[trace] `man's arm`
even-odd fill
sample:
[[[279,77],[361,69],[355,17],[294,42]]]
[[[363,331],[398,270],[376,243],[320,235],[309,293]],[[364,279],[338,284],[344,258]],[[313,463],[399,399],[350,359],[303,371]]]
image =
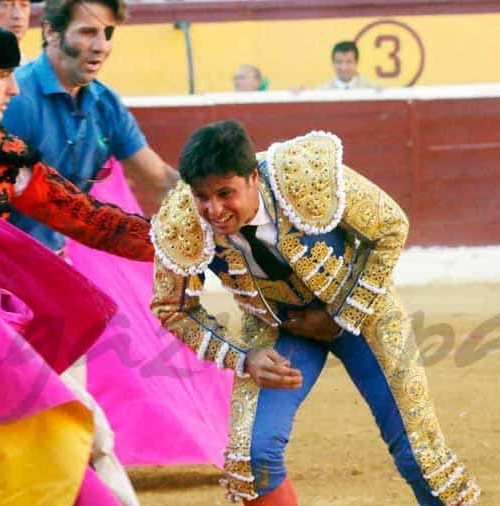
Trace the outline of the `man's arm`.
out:
[[[356,334],[360,333],[361,327],[366,317],[373,313],[373,305],[378,296],[386,293],[386,288],[390,283],[392,276],[392,272],[400,256],[407,238],[409,227],[408,219],[397,203],[379,187],[348,167],[344,167],[346,188],[346,209],[342,220],[343,226],[353,231],[364,243],[369,244],[369,252],[363,270],[343,304],[334,316],[335,322],[341,327]]]
[[[90,247],[135,260],[153,261],[154,251],[149,236],[150,224],[143,216],[126,213],[117,206],[100,202],[83,192],[53,169],[41,162],[36,162],[32,169],[21,168],[19,179],[23,184],[21,189],[18,185],[10,204],[27,215],[40,221],[46,225]]]
[[[203,288],[204,278],[199,274],[184,276],[176,273],[166,267],[160,257],[156,255],[154,263],[154,275],[153,296],[151,308],[156,317],[160,320],[163,326],[177,337],[196,353],[199,359],[213,361],[221,368],[229,368],[235,370],[238,375],[242,376],[247,349],[243,346],[237,346],[226,338],[226,328],[207,312],[201,304],[199,297]]]
[[[165,267],[159,257],[155,257],[154,295],[151,305],[152,311],[159,319],[163,326],[188,346],[202,360],[214,361],[221,368],[229,368],[234,370],[238,376],[243,377],[247,372],[260,387],[277,388],[299,388],[302,383],[302,375],[297,369],[293,369],[288,361],[271,348],[257,348],[251,349],[243,343],[239,346],[226,337],[227,330],[201,306],[199,298],[203,285],[203,280],[200,274],[186,277],[177,274]]]
[[[8,132],[0,125],[0,201],[16,208],[27,215],[40,221],[46,225],[88,246],[132,259],[152,261],[154,253],[149,237],[150,224],[143,216],[126,213],[117,206],[100,202],[83,192],[53,169],[40,161],[40,154],[20,138]]]
[[[179,178],[178,172],[172,167],[162,160],[158,154],[149,147],[143,147],[131,156],[120,161],[129,177],[143,185],[148,192],[148,202],[140,202],[146,208],[151,206],[150,198],[153,202],[154,211],[160,205],[167,192],[174,187]]]

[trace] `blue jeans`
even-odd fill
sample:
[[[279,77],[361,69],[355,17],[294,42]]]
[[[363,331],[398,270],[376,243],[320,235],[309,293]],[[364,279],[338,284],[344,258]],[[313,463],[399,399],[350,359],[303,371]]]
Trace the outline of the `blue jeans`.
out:
[[[292,428],[293,419],[297,410],[312,388],[325,364],[328,352],[332,352],[342,363],[359,391],[369,406],[386,444],[401,475],[411,487],[420,506],[433,506],[443,504],[438,498],[434,497],[413,455],[400,413],[381,368],[363,336],[356,336],[345,331],[340,337],[325,345],[316,341],[293,336],[282,331],[274,347],[281,355],[290,359],[293,367],[300,369],[303,375],[303,386],[299,389],[261,389],[252,435],[251,454],[252,470],[255,477],[255,487],[258,495],[265,495],[279,486],[286,476],[284,461],[284,453]]]

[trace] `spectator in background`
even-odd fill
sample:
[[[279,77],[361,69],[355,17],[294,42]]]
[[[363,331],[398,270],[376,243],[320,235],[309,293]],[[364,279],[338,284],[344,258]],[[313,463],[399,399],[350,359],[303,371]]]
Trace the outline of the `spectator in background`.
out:
[[[13,32],[20,44],[27,31],[29,25],[31,10],[31,3],[36,3],[42,0],[0,0],[0,28]],[[22,53],[21,56],[21,64],[26,63],[26,59]]]
[[[239,66],[233,78],[235,91],[265,91],[269,84],[267,79],[262,77],[261,71],[255,66],[247,64]]]
[[[0,0],[0,28],[13,32],[16,36],[19,42],[22,40],[28,28],[29,24],[31,9],[31,4],[30,0]]]
[[[369,88],[378,88],[375,84],[360,76],[358,72],[359,51],[355,42],[351,41],[341,41],[334,45],[331,54],[332,65],[336,76],[331,80],[319,86],[318,89],[324,90],[333,89],[339,89],[343,90]]]
[[[16,35],[19,45],[26,34],[29,27],[32,3],[39,3],[44,0],[0,0],[0,28],[10,31]],[[28,60],[21,51],[21,64],[25,64]]]

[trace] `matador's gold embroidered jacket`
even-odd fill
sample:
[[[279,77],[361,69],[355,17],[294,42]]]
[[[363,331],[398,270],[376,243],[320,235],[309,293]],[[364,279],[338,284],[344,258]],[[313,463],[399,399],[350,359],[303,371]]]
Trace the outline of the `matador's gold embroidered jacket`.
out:
[[[226,237],[215,234],[198,213],[189,187],[181,182],[170,192],[152,223],[152,238],[155,249],[155,283],[152,309],[165,326],[195,351],[200,359],[214,360],[219,366],[235,369],[238,375],[242,374],[245,354],[263,333],[277,332],[279,310],[282,304],[303,306],[320,301],[340,326],[356,334],[362,331],[365,317],[373,312],[374,301],[391,284],[391,273],[404,245],[408,230],[408,221],[400,207],[383,191],[358,173],[342,164],[342,147],[339,139],[330,133],[312,132],[305,136],[270,146],[260,164],[260,192],[278,231],[277,248],[294,271],[288,282],[264,280],[251,275],[243,255]],[[229,337],[225,329],[199,304],[206,268],[211,269],[233,295],[244,314],[242,336]]]

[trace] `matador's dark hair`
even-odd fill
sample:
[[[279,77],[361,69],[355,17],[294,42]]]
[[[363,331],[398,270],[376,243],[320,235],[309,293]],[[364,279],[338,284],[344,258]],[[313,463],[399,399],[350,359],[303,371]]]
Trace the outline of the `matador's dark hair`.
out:
[[[179,164],[179,171],[182,179],[190,185],[196,184],[211,175],[224,175],[232,173],[245,177],[249,176],[257,166],[257,161],[252,143],[244,127],[238,121],[228,120],[207,125],[195,131],[188,140],[181,153]]]

